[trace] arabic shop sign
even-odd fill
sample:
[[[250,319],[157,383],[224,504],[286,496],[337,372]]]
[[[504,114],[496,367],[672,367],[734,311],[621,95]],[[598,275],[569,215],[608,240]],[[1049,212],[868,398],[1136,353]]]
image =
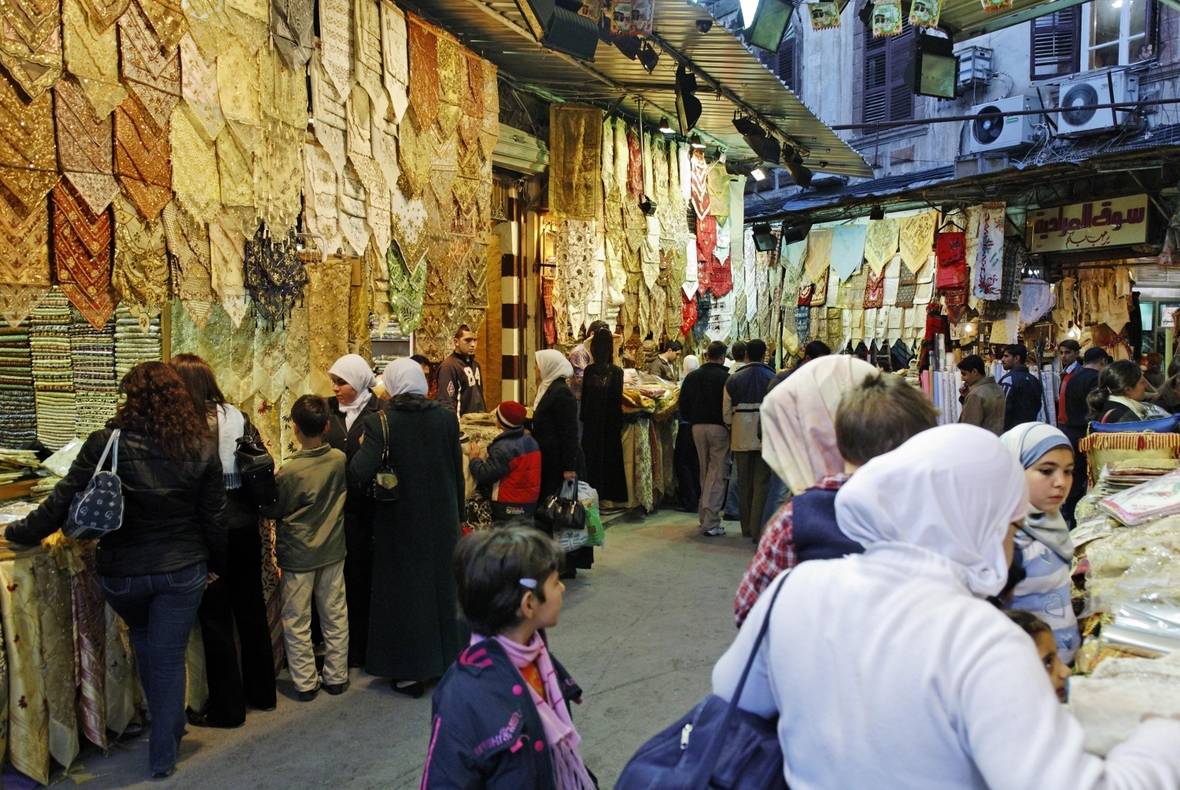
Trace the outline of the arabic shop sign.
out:
[[[1146,239],[1147,195],[1139,195],[1117,199],[1090,202],[1030,212],[1028,216],[1028,247],[1034,253],[1081,250],[1143,243]]]

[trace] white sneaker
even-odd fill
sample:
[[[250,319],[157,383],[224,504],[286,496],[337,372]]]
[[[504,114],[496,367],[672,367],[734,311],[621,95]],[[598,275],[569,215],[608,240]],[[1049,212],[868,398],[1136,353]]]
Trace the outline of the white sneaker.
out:
[[[703,533],[706,536],[713,537],[724,536],[726,535],[726,531],[725,527],[721,525],[718,525],[713,528],[708,530]]]

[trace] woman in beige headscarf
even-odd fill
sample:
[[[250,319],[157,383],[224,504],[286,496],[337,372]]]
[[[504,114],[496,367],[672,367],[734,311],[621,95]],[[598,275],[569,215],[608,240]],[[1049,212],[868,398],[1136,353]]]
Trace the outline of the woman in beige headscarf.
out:
[[[872,365],[845,354],[819,358],[804,365],[768,394],[761,407],[763,458],[779,478],[785,481],[795,499],[784,504],[765,526],[756,554],[742,579],[735,602],[735,619],[739,627],[763,590],[781,573],[804,559],[828,559],[860,551],[861,547],[843,537],[835,523],[834,498],[856,466],[899,445],[915,433],[935,425],[937,412],[924,394],[895,377],[880,375]],[[843,403],[850,410],[862,436],[855,436],[855,448],[842,453],[837,439],[836,416]],[[797,549],[795,531],[802,525],[812,540],[805,554]]]

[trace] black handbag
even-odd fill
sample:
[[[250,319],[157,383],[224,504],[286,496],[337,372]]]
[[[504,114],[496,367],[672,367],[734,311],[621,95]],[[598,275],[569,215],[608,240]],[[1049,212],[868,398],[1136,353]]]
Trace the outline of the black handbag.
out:
[[[123,520],[124,502],[120,479],[117,474],[119,429],[114,429],[109,439],[90,479],[84,489],[74,496],[66,522],[61,531],[68,537],[79,540],[93,540],[98,539],[120,528]],[[113,455],[109,472],[103,469],[109,452]]]
[[[766,637],[774,603],[785,584],[785,580],[775,591],[751,653],[732,698],[728,703],[715,695],[709,695],[688,714],[644,744],[626,765],[615,785],[615,790],[787,790],[783,769],[783,755],[777,732],[777,718],[767,719],[737,707],[756,657]]]
[[[278,495],[274,461],[260,439],[247,433],[237,439],[235,454],[243,489],[248,493],[255,504],[261,508],[269,507],[277,501]]]
[[[389,457],[389,433],[386,412],[383,410],[378,412],[382,429],[383,441],[383,447],[382,464],[375,476],[370,487],[370,495],[376,502],[392,502],[397,500],[400,494],[400,483],[396,470],[392,467]]]
[[[585,530],[586,518],[585,508],[578,499],[578,483],[576,478],[572,481],[565,481],[560,492],[549,497],[538,507],[534,519],[545,525],[555,534],[565,530]]]

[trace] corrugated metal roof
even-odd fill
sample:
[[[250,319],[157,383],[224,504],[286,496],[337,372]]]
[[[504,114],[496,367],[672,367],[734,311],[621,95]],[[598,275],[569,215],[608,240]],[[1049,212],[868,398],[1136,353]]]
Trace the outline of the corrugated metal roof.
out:
[[[969,38],[1013,26],[1047,14],[1082,4],[1085,0],[1057,0],[1050,2],[1029,2],[1029,0],[1014,0],[1012,9],[1001,11],[985,11],[981,0],[945,0],[940,18],[940,25],[952,33],[956,44]]]
[[[703,111],[697,129],[725,147],[734,160],[754,157],[731,123],[736,111],[753,111],[782,134],[789,136],[809,152],[803,162],[813,171],[870,178],[872,171],[865,160],[812,113],[795,95],[728,31],[718,23],[706,34],[698,33],[697,21],[712,19],[706,10],[685,0],[656,0],[652,40],[662,52],[657,68],[650,76],[638,61],[629,60],[614,47],[600,41],[594,63],[582,63],[540,46],[529,33],[514,0],[404,0],[403,4],[457,36],[467,46],[497,65],[506,76],[558,101],[592,103],[607,107],[623,95],[622,110],[636,117],[639,111],[637,97],[643,98],[645,123],[656,124],[665,115],[675,123],[675,73],[679,59],[686,61],[697,75]]]

